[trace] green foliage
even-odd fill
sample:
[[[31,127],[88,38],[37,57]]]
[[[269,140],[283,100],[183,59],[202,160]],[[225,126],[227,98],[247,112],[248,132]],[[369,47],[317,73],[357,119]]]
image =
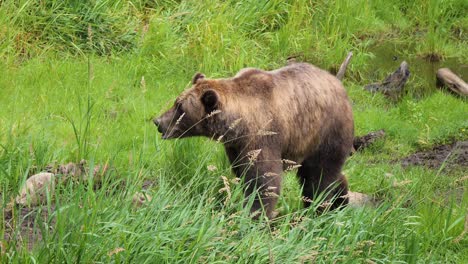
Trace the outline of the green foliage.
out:
[[[70,51],[80,53],[92,51],[102,55],[112,52],[127,51],[131,50],[136,44],[136,32],[139,19],[133,15],[133,7],[124,1],[77,1],[73,0],[63,1],[7,1],[1,3],[1,14],[9,19],[6,23],[7,29],[5,34],[9,43],[11,51],[27,57],[42,53],[43,48],[64,51]]]
[[[407,56],[424,56],[437,53],[441,57],[457,57],[457,62],[467,64],[467,37],[466,1],[449,0],[439,1],[252,1],[26,1],[0,0],[0,159],[0,263],[94,262],[171,263],[271,263],[350,262],[363,263],[411,262],[466,263],[468,259],[466,236],[457,240],[463,229],[468,203],[466,173],[460,169],[450,171],[400,166],[399,159],[418,150],[468,138],[468,105],[465,99],[425,86],[430,91],[419,96],[415,91],[425,84],[416,73],[407,84],[408,93],[397,103],[390,102],[382,95],[369,93],[361,88],[381,75],[376,69],[373,47],[389,41],[405,44]],[[221,145],[202,138],[162,141],[150,119],[170,107],[177,95],[188,86],[191,76],[199,70],[211,77],[226,77],[245,67],[274,68],[283,65],[287,57],[294,56],[327,69],[336,68],[350,49],[355,54],[344,81],[353,104],[357,136],[373,130],[385,129],[387,138],[350,157],[344,168],[352,190],[373,194],[382,202],[375,208],[350,208],[318,216],[311,210],[302,209],[301,191],[293,172],[285,175],[278,209],[281,216],[273,222],[251,221],[243,207],[243,192],[231,171]],[[77,162],[86,158],[89,165],[109,163],[114,169],[105,175],[100,188],[93,188],[93,177],[85,182],[68,182],[56,185],[54,201],[31,211],[32,230],[42,236],[42,241],[36,243],[22,232],[11,234],[5,220],[10,217],[5,209],[28,176],[45,169],[48,163]],[[151,181],[153,186],[145,191],[154,198],[147,207],[135,208],[131,202],[132,194],[141,191],[144,181]],[[14,207],[12,223],[18,231],[27,218],[21,211],[27,209]],[[12,234],[14,239],[2,240]]]

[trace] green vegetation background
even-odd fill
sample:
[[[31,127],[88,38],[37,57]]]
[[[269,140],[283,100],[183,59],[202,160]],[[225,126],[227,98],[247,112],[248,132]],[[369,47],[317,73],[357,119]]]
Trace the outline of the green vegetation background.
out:
[[[48,1],[6,0],[0,3],[0,204],[4,209],[28,176],[43,169],[51,162],[63,163],[87,159],[90,165],[107,162],[116,169],[105,178],[102,188],[93,191],[91,178],[87,183],[69,183],[56,187],[56,209],[45,221],[38,219],[33,228],[42,235],[42,242],[30,244],[26,235],[16,232],[13,240],[1,241],[0,262],[49,262],[216,263],[232,262],[249,263],[353,262],[358,263],[416,262],[464,263],[468,261],[468,238],[455,239],[463,232],[468,203],[466,170],[432,170],[421,167],[402,168],[397,160],[417,150],[468,138],[468,106],[465,99],[424,86],[420,76],[412,76],[406,87],[409,92],[397,103],[390,102],[380,95],[372,95],[362,89],[363,85],[379,80],[399,65],[400,60],[384,71],[375,68],[374,47],[391,43],[405,48],[400,51],[405,59],[424,58],[449,59],[465,66],[468,62],[468,3],[462,0],[370,1],[359,0],[345,1],[137,1]],[[282,216],[269,227],[266,222],[252,222],[242,209],[242,191],[239,185],[229,183],[231,195],[229,200],[220,176],[233,177],[221,146],[204,139],[186,139],[178,141],[162,141],[150,119],[168,108],[178,94],[189,85],[190,79],[195,72],[203,72],[212,78],[230,76],[246,66],[271,69],[283,66],[290,55],[331,70],[337,68],[349,50],[355,52],[344,82],[353,103],[357,136],[383,127],[387,133],[387,139],[348,159],[345,169],[352,190],[373,194],[383,201],[377,208],[351,208],[319,216],[301,208],[300,189],[292,173],[285,176],[283,193],[278,206]],[[138,209],[131,207],[131,197],[148,180],[155,184],[147,191],[154,198],[149,206]],[[3,220],[0,227],[0,242],[9,229]],[[20,226],[23,218],[15,209],[13,224]],[[37,210],[51,210],[51,203]],[[215,165],[218,170],[208,170],[207,165]],[[2,209],[0,219],[5,220],[6,214]],[[43,227],[53,222],[51,230]]]

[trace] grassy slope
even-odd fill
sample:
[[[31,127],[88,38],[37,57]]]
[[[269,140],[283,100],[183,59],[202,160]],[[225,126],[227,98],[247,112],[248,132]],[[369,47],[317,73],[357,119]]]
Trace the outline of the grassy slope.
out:
[[[338,260],[360,262],[371,260],[375,262],[462,262],[468,260],[467,238],[455,244],[454,238],[461,233],[468,203],[467,182],[456,182],[464,175],[462,171],[442,172],[421,168],[403,169],[393,161],[418,149],[456,139],[467,139],[467,101],[439,91],[420,100],[407,96],[398,104],[391,104],[379,95],[371,95],[361,89],[368,81],[363,73],[370,66],[368,48],[375,43],[390,38],[416,45],[414,56],[436,53],[446,57],[458,57],[461,63],[467,63],[466,33],[456,33],[468,27],[463,15],[463,1],[423,1],[405,6],[389,1],[353,1],[319,2],[311,5],[306,1],[270,1],[264,5],[253,0],[236,3],[215,1],[167,3],[149,10],[143,8],[145,1],[136,1],[131,5],[124,1],[114,5],[108,4],[90,9],[88,22],[123,26],[121,35],[109,37],[105,27],[95,30],[92,40],[75,38],[76,28],[87,34],[86,24],[73,23],[72,15],[57,16],[62,20],[32,19],[24,10],[47,17],[73,11],[60,6],[36,7],[24,2],[24,9],[14,9],[10,2],[0,7],[0,35],[5,37],[1,45],[0,106],[0,189],[2,206],[9,202],[27,175],[55,160],[59,162],[78,161],[83,158],[99,163],[110,161],[118,171],[109,175],[103,189],[93,191],[82,184],[69,184],[59,187],[57,222],[53,232],[44,232],[43,242],[28,252],[21,241],[5,243],[7,254],[0,257],[2,261],[76,262],[81,261],[175,262],[236,261],[247,263],[275,261],[279,263]],[[224,205],[226,194],[217,192],[223,187],[220,175],[232,176],[220,145],[201,139],[161,142],[150,120],[152,116],[161,113],[188,84],[191,76],[199,70],[211,77],[227,76],[246,66],[273,68],[283,65],[286,57],[292,54],[300,54],[301,58],[326,68],[337,67],[349,49],[356,52],[345,85],[354,104],[357,134],[384,127],[388,136],[385,141],[349,159],[345,168],[352,190],[375,194],[383,199],[383,204],[377,208],[348,209],[316,217],[309,211],[300,209],[300,191],[293,174],[287,174],[279,208],[283,216],[270,229],[263,223],[251,222],[242,211],[242,195],[239,185],[231,184],[232,198]],[[130,197],[147,178],[157,183],[150,191],[154,199],[150,206],[136,210],[130,206]],[[47,28],[51,31],[37,38],[26,39],[33,24],[38,29]],[[120,247],[125,250],[109,257],[108,252]],[[207,170],[207,165],[214,165],[219,169],[213,172]],[[412,181],[396,188],[394,182]],[[126,181],[126,188],[120,188],[116,183]],[[407,88],[418,85],[413,78]],[[38,11],[55,9],[46,15]],[[92,12],[101,12],[97,20]],[[133,46],[127,46],[133,35]]]

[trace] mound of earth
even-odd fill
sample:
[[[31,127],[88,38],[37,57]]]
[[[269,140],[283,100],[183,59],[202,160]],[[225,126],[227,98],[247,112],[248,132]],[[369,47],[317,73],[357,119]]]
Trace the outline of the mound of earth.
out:
[[[369,195],[362,193],[349,191],[348,193],[349,199],[349,206],[354,207],[372,206],[376,206],[378,203],[378,201],[373,197]]]
[[[430,150],[417,152],[401,160],[401,162],[404,167],[409,166],[425,166],[432,169],[438,169],[442,167],[449,169],[457,167],[468,167],[468,141],[458,141],[451,144],[435,146]]]

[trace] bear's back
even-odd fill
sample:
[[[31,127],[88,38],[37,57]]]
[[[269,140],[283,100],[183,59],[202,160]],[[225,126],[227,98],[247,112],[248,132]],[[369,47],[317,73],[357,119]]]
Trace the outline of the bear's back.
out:
[[[263,102],[256,114],[260,116],[258,120],[274,119],[275,127],[271,129],[277,131],[282,138],[284,156],[299,161],[315,146],[318,147],[322,141],[327,140],[334,131],[338,130],[345,134],[353,134],[353,122],[351,106],[341,81],[328,72],[309,64],[303,63],[296,63],[279,69],[267,72],[255,69],[246,70],[242,76],[251,79],[261,80],[267,84],[261,85],[262,91],[256,95],[261,97]]]
[[[247,68],[242,70],[232,79],[235,84],[231,92],[232,98],[236,105],[235,109],[247,120],[251,129],[264,129],[277,132],[281,139],[284,156],[299,162],[314,146],[318,146],[331,135],[338,130],[345,134],[353,134],[353,122],[351,106],[341,81],[328,72],[307,63],[296,63],[273,71],[265,71],[253,68]]]

